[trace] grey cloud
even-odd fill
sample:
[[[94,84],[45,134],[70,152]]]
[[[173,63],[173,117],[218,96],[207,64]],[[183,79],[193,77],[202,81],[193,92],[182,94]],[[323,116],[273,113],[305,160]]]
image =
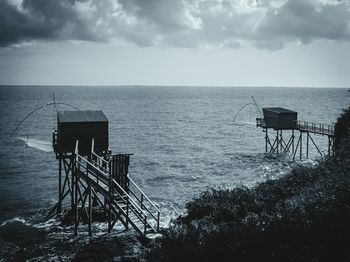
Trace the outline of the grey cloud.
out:
[[[276,43],[280,42],[280,47],[282,47],[282,43],[295,40],[305,44],[309,43],[316,39],[322,39],[344,41],[350,41],[350,6],[348,1],[341,1],[322,4],[316,1],[304,0],[293,1],[291,0],[286,2],[283,6],[276,10],[270,10],[267,12],[266,19],[263,20],[258,29],[255,36],[257,40],[261,39],[266,41],[265,43],[268,48],[270,42],[271,46],[276,46]]]
[[[140,46],[170,46],[181,47],[214,46],[238,48],[246,43],[252,43],[259,47],[273,50],[282,48],[285,43],[296,41],[306,44],[318,39],[322,39],[338,41],[350,41],[350,1],[324,0],[179,0],[60,0],[23,0],[20,7],[11,4],[6,0],[0,0],[0,45],[5,46],[25,41],[40,40],[67,40],[108,41],[112,39],[122,39]]]
[[[39,0],[24,0],[20,9],[5,0],[0,0],[0,46],[5,46],[23,41],[38,40],[43,40],[70,39],[91,40],[95,41],[99,39],[90,31],[88,23],[86,23],[80,19],[78,13],[73,9],[74,1]]]

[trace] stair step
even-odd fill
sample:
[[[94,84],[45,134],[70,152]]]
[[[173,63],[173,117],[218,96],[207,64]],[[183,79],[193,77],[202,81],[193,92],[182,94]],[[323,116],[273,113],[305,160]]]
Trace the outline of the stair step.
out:
[[[151,234],[146,234],[146,237],[149,239],[154,239],[160,237],[162,237],[162,234],[158,233],[149,233]]]
[[[155,233],[156,233],[156,231],[152,229],[146,229],[146,234]]]

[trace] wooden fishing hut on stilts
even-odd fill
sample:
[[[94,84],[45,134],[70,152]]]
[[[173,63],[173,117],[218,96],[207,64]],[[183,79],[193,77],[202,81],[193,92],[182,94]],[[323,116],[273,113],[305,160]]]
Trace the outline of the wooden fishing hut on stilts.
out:
[[[263,117],[256,118],[256,126],[262,128],[265,133],[265,151],[269,153],[291,153],[294,160],[298,151],[300,159],[302,159],[304,151],[304,146],[306,146],[305,152],[307,157],[309,158],[310,140],[318,152],[322,157],[322,153],[317,144],[313,138],[313,135],[320,135],[328,137],[328,156],[334,153],[334,126],[330,125],[313,123],[305,121],[299,121],[297,118],[298,113],[291,110],[279,107],[271,107],[269,108],[263,108]],[[302,140],[306,135],[306,141]]]
[[[102,111],[81,111],[57,111],[57,130],[54,130],[52,140],[54,151],[59,162],[58,185],[58,194],[57,213],[61,213],[65,200],[70,198],[68,206],[71,210],[74,218],[75,232],[77,237],[79,225],[83,218],[87,219],[89,235],[92,236],[93,209],[99,207],[103,210],[108,224],[109,233],[117,223],[121,223],[125,229],[133,228],[142,236],[149,237],[159,232],[160,211],[129,176],[129,170],[130,154],[113,154],[109,149],[108,119]]]

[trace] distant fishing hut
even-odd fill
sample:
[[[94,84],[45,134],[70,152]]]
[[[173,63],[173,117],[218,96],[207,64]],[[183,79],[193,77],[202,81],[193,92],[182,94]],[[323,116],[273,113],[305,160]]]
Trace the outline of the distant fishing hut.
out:
[[[57,111],[57,129],[53,133],[53,146],[56,157],[59,161],[59,193],[57,207],[57,212],[61,213],[64,200],[70,196],[70,207],[74,216],[75,228],[75,235],[77,235],[79,224],[83,219],[87,219],[90,236],[92,233],[93,209],[101,207],[108,222],[108,233],[119,221],[127,230],[130,226],[143,236],[155,235],[159,230],[160,211],[129,176],[129,168],[130,154],[113,154],[109,147],[108,119],[102,111]]]
[[[263,108],[263,112],[265,125],[266,128],[272,128],[276,130],[286,130],[295,129],[297,117],[297,112],[283,108],[279,107],[272,107],[270,108]]]
[[[267,108],[262,108],[262,117],[256,119],[256,123],[257,127],[261,127],[265,133],[265,152],[276,153],[288,152],[292,153],[294,159],[297,152],[299,149],[300,159],[302,159],[303,151],[303,135],[306,136],[306,156],[309,157],[310,140],[321,156],[322,154],[318,146],[315,142],[311,135],[322,135],[328,137],[328,154],[332,154],[334,147],[334,126],[323,124],[319,124],[298,120],[298,113],[291,110],[279,107],[271,107]],[[299,134],[295,145],[296,134],[294,133],[298,130]],[[273,130],[275,131],[275,137],[271,137]],[[290,131],[288,136],[282,131]]]

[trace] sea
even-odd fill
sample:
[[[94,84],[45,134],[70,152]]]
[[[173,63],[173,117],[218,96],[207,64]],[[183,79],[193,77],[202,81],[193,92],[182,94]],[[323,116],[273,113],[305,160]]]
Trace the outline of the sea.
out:
[[[51,148],[52,130],[56,128],[57,116],[53,102],[70,104],[83,110],[102,110],[109,120],[109,146],[113,153],[132,153],[129,170],[130,176],[157,206],[161,211],[161,227],[166,228],[174,219],[186,213],[186,203],[199,196],[203,192],[212,188],[229,189],[238,186],[252,187],[258,183],[270,179],[275,179],[287,173],[296,165],[315,165],[322,157],[311,144],[309,157],[293,161],[290,154],[273,155],[265,153],[265,135],[260,128],[256,128],[256,119],[259,115],[257,108],[266,107],[282,107],[298,112],[298,119],[317,123],[334,124],[342,111],[350,105],[350,92],[343,88],[246,87],[207,87],[127,86],[106,87],[100,86],[0,86],[0,260],[6,260],[12,256],[26,260],[69,260],[73,258],[80,247],[89,242],[86,226],[80,226],[78,239],[73,237],[74,229],[70,226],[63,226],[56,217],[46,217],[50,209],[57,201],[58,193],[58,162]],[[327,152],[327,136],[314,136],[315,141],[324,156]],[[96,222],[93,227],[96,236],[105,232],[105,225]],[[42,106],[41,110],[29,113]],[[57,109],[67,110],[68,106]]]

